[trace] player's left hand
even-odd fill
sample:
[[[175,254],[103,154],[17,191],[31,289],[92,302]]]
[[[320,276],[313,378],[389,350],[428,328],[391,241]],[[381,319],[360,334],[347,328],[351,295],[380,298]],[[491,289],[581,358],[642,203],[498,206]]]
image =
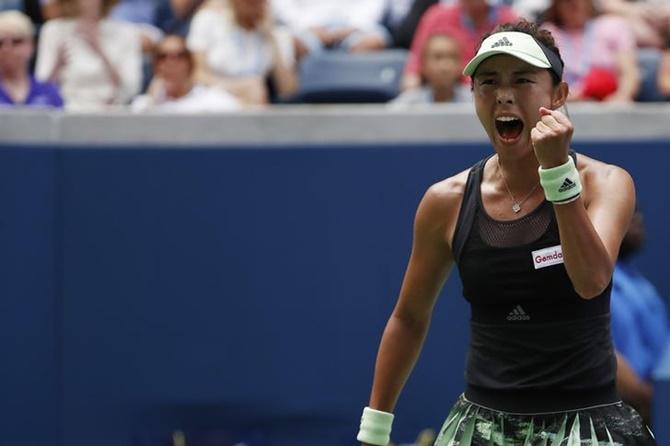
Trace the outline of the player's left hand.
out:
[[[546,169],[558,166],[563,164],[567,161],[569,148],[574,129],[572,123],[564,114],[559,111],[541,107],[539,108],[541,119],[532,130],[530,135],[536,157],[541,166]]]

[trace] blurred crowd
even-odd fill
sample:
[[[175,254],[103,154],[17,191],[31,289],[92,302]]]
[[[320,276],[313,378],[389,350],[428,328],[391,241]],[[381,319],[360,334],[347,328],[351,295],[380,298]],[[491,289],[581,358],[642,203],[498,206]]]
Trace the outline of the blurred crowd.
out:
[[[473,56],[481,37],[499,24],[524,18],[539,23],[552,32],[561,50],[573,101],[632,102],[638,100],[664,100],[670,96],[670,0],[659,0],[197,0],[0,0],[0,104],[11,106],[39,106],[62,107],[72,110],[98,110],[113,106],[126,106],[136,111],[200,112],[238,110],[245,107],[282,103],[301,102],[301,65],[335,52],[360,60],[402,48],[404,70],[391,104],[398,105],[469,101],[469,80],[460,75],[465,62]]]

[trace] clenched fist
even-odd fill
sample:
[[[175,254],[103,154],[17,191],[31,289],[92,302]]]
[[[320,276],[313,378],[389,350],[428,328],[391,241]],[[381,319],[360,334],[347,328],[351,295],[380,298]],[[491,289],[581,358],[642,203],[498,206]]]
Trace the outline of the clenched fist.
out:
[[[562,112],[541,107],[539,110],[541,118],[533,129],[530,134],[535,154],[542,168],[546,169],[558,166],[564,164],[568,158],[568,152],[574,128],[570,120]]]

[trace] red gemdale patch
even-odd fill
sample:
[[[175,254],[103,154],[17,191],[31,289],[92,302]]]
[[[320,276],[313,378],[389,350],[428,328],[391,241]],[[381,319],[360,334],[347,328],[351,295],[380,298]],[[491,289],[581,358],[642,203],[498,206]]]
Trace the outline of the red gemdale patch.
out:
[[[563,263],[563,259],[562,248],[559,244],[555,246],[531,252],[534,266],[535,269],[539,269]]]

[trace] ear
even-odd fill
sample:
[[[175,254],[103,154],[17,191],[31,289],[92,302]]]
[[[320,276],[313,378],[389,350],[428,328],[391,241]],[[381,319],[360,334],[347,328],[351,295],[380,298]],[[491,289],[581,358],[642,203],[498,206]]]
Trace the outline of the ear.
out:
[[[562,107],[566,103],[569,92],[569,88],[567,82],[561,81],[554,89],[552,96],[552,109],[556,110]]]

